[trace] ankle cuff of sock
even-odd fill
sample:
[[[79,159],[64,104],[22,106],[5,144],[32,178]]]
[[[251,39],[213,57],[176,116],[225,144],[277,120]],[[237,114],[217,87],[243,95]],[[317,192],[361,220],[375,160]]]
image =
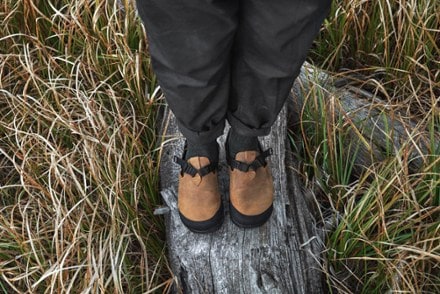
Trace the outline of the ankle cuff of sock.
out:
[[[199,144],[195,142],[191,142],[187,141],[186,146],[185,154],[185,158],[184,159],[186,160],[192,157],[206,157],[210,160],[211,164],[213,162],[218,162],[219,154],[219,147],[217,141],[214,141],[210,143],[204,144]]]
[[[239,134],[232,129],[231,129],[229,133],[227,138],[226,143],[228,147],[227,149],[229,154],[232,158],[235,158],[236,154],[243,151],[256,151],[261,152],[261,149],[259,141],[257,136],[244,136]]]

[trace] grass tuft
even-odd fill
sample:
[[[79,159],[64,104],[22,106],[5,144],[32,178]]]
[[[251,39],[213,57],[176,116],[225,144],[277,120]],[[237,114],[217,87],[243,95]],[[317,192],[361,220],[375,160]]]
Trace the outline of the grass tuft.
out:
[[[170,282],[164,254],[164,229],[162,220],[153,215],[153,209],[160,203],[158,192],[158,157],[155,127],[159,97],[151,95],[145,99],[145,87],[153,90],[157,87],[151,74],[144,33],[131,2],[125,1],[122,10],[116,1],[7,1],[0,5],[1,24],[0,30],[0,184],[0,289],[6,292],[31,292],[35,293],[80,291],[132,293],[147,292],[152,289],[165,289]]]
[[[348,1],[342,0],[333,2],[332,11],[311,54],[314,62],[336,73],[336,90],[353,88],[366,90],[373,94],[363,99],[369,114],[366,121],[347,120],[342,101],[323,91],[315,80],[310,92],[304,93],[306,100],[301,114],[300,139],[295,138],[295,150],[302,159],[301,171],[307,185],[315,190],[324,211],[323,215],[332,215],[333,229],[328,232],[326,255],[328,260],[327,275],[329,284],[335,293],[440,293],[440,145],[439,141],[440,53],[440,26],[439,1],[419,1]],[[359,107],[352,112],[366,111]]]

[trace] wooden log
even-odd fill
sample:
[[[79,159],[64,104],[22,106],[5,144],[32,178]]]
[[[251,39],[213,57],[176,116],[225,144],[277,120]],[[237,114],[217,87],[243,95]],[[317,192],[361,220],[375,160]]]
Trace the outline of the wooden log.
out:
[[[284,108],[272,129],[271,134],[262,141],[264,148],[272,147],[274,151],[270,164],[274,179],[275,191],[274,211],[270,220],[260,228],[250,229],[239,228],[232,223],[227,208],[225,222],[220,230],[214,233],[204,235],[191,233],[181,222],[177,210],[177,181],[179,169],[171,160],[174,155],[181,155],[184,141],[178,131],[174,117],[168,109],[165,113],[162,128],[164,136],[163,152],[160,167],[162,196],[166,204],[170,209],[166,216],[167,240],[170,264],[175,276],[175,289],[185,293],[323,293],[324,289],[323,277],[320,267],[322,247],[322,236],[316,228],[315,221],[308,209],[302,187],[292,169],[294,162],[286,142],[286,111]],[[228,208],[228,172],[225,163],[224,148],[221,148],[219,178],[225,207]],[[225,140],[225,134],[219,140],[222,147]]]

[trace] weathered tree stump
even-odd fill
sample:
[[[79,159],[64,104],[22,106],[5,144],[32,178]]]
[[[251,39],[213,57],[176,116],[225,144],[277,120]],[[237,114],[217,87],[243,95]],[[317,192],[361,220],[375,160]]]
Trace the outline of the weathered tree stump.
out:
[[[169,253],[169,260],[176,279],[176,288],[186,293],[323,293],[323,284],[319,261],[322,244],[312,217],[308,210],[304,197],[303,189],[295,176],[291,167],[293,163],[286,140],[286,110],[282,111],[270,134],[262,142],[264,148],[272,147],[275,153],[269,160],[274,179],[275,191],[274,211],[270,220],[260,228],[250,229],[240,229],[232,223],[227,208],[225,222],[219,231],[207,235],[193,234],[181,223],[177,210],[177,183],[179,168],[171,161],[174,155],[181,156],[184,140],[179,134],[173,114],[166,109],[164,117],[163,131],[165,140],[161,162],[161,186],[163,199],[170,210],[166,215],[167,238]],[[220,158],[221,163],[219,173],[220,185],[226,208],[228,207],[228,181],[224,150],[222,147]],[[224,134],[219,140],[222,146],[225,140]]]

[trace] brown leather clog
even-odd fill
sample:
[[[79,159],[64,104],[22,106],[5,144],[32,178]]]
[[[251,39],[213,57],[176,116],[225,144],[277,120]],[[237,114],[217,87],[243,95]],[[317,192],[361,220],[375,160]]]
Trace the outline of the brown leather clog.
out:
[[[273,208],[274,191],[273,182],[270,170],[265,158],[271,155],[273,150],[269,149],[264,152],[260,153],[256,151],[248,151],[238,152],[233,160],[229,155],[227,159],[230,167],[230,212],[232,221],[239,227],[250,228],[261,226],[270,218]]]
[[[208,233],[213,232],[221,227],[224,217],[224,211],[218,184],[217,175],[217,162],[211,163],[207,157],[192,157],[186,161],[178,157],[174,157],[174,161],[182,167],[179,177],[178,194],[178,206],[180,218],[185,226],[194,233]]]

